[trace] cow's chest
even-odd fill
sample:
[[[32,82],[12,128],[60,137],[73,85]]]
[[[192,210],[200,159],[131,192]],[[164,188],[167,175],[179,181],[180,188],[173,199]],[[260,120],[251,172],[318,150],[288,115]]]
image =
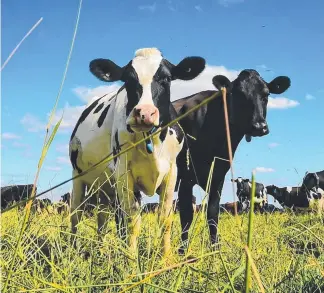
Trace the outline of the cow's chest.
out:
[[[131,150],[127,156],[127,165],[134,182],[135,189],[139,190],[150,196],[154,195],[170,171],[171,165],[176,163],[176,158],[180,151],[183,145],[183,141],[179,143],[175,134],[174,131],[168,131],[166,136],[162,143],[158,135],[153,138],[153,146],[154,150],[152,154],[149,154],[146,149],[145,143],[142,143],[132,150]],[[134,143],[143,137],[137,135],[130,138]]]

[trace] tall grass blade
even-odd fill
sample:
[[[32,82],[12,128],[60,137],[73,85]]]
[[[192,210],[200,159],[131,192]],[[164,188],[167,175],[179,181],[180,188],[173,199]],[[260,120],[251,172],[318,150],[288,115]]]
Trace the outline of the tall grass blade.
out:
[[[254,208],[255,186],[255,174],[253,170],[252,175],[252,187],[251,191],[250,208],[249,214],[248,231],[247,247],[251,252],[252,244],[252,234],[253,224]],[[249,293],[252,286],[251,277],[251,261],[247,254],[246,258],[246,262],[245,283],[245,293]]]

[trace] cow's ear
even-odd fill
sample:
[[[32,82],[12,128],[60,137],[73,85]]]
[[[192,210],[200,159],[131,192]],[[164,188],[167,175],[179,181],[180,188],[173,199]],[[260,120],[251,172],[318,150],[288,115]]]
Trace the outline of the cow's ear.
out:
[[[172,67],[171,72],[172,76],[172,80],[178,79],[183,80],[191,80],[197,77],[205,68],[206,63],[205,58],[192,56],[193,57],[187,57],[182,60],[178,65]]]
[[[237,179],[231,179],[231,182],[237,182]]]
[[[124,69],[117,65],[112,61],[108,59],[95,59],[90,62],[89,66],[90,72],[100,80],[102,81],[109,82],[113,82],[122,80],[123,70]]]
[[[285,76],[279,76],[275,78],[269,83],[267,85],[269,89],[270,93],[276,94],[280,94],[284,92],[290,87],[291,83],[291,81],[289,77]]]
[[[222,75],[217,75],[213,77],[212,82],[215,87],[220,91],[224,86],[229,92],[232,88],[232,84],[228,78],[226,76]]]
[[[247,179],[242,180],[245,182],[249,182],[251,180]]]

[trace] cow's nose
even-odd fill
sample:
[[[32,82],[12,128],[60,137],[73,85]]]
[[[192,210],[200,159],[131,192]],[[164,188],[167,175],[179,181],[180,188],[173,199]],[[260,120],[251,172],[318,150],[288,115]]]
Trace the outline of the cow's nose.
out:
[[[134,108],[134,116],[136,120],[137,124],[153,125],[157,126],[158,124],[159,112],[157,108],[153,105],[139,105]]]
[[[253,124],[253,126],[254,130],[258,132],[263,134],[264,135],[269,133],[269,131],[267,123],[263,122],[257,122]]]

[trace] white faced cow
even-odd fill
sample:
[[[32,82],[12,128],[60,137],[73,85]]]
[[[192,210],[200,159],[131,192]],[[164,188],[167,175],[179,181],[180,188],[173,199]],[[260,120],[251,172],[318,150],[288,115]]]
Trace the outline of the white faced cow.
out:
[[[252,182],[248,179],[243,179],[242,177],[238,177],[238,178],[234,180],[232,178],[231,181],[236,183],[237,185],[237,196],[239,200],[242,204],[244,203],[248,204],[249,207],[250,205],[251,194],[252,188]],[[264,184],[255,182],[255,187],[255,196],[254,196],[255,210],[259,210],[262,214],[264,206],[267,202],[267,190]]]
[[[184,59],[176,66],[164,58],[159,50],[155,48],[144,48],[136,51],[135,56],[126,66],[120,67],[108,59],[96,59],[90,62],[90,71],[99,79],[106,82],[123,81],[123,85],[118,91],[106,95],[93,101],[82,113],[71,136],[70,145],[70,158],[73,168],[73,176],[87,169],[111,153],[115,154],[153,133],[176,118],[176,113],[170,101],[170,87],[172,79],[191,80],[198,76],[205,68],[205,59],[198,57],[188,57]],[[115,159],[108,164],[97,167],[94,171],[73,181],[72,205],[72,212],[79,207],[85,196],[85,187],[89,187],[95,182],[100,188],[101,192],[98,221],[98,231],[102,230],[106,219],[100,207],[108,205],[108,198],[114,198],[123,212],[117,216],[118,232],[125,239],[128,231],[128,239],[131,251],[135,251],[137,244],[137,238],[140,231],[140,220],[139,205],[135,197],[141,191],[147,195],[152,196],[158,191],[160,197],[159,214],[159,219],[164,226],[164,253],[170,248],[171,218],[172,202],[177,174],[176,158],[183,145],[183,134],[179,125],[175,124],[157,135]],[[75,233],[79,218],[78,213],[73,213],[72,218],[72,232]],[[120,225],[124,226],[125,216],[127,216],[127,230],[120,233]]]

